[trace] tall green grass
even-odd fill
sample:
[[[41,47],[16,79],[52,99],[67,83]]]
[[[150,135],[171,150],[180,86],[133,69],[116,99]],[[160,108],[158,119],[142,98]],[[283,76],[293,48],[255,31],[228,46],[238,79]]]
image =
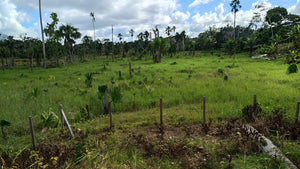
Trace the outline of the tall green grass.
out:
[[[82,107],[89,105],[93,118],[103,114],[102,101],[97,98],[98,85],[106,85],[110,88],[120,86],[123,97],[120,103],[113,103],[113,109],[114,113],[141,111],[154,108],[155,110],[159,105],[159,98],[163,97],[164,108],[181,107],[190,107],[185,105],[193,105],[196,112],[202,112],[202,97],[206,96],[208,117],[214,119],[219,117],[226,118],[241,115],[241,109],[248,104],[252,104],[253,94],[257,94],[258,101],[266,111],[278,106],[283,107],[287,110],[287,120],[293,120],[295,112],[296,102],[300,100],[300,79],[299,74],[286,74],[287,67],[282,60],[268,61],[260,59],[252,59],[243,54],[238,54],[235,59],[224,54],[220,57],[210,55],[202,52],[195,57],[180,54],[172,58],[164,57],[162,63],[154,64],[150,58],[138,60],[134,58],[106,59],[96,60],[83,63],[74,63],[63,67],[47,69],[18,69],[6,70],[0,73],[0,118],[12,122],[11,127],[7,128],[10,137],[28,134],[28,116],[33,116],[37,127],[41,129],[40,115],[51,108],[58,115],[61,103],[71,122],[75,122],[76,115]],[[92,88],[87,88],[85,82],[86,73],[93,73]],[[129,76],[128,63],[131,62],[133,71],[132,77]],[[118,72],[122,70],[122,77],[120,80]],[[228,80],[224,80],[224,75],[228,75]],[[218,69],[222,69],[223,73],[219,73]],[[33,92],[37,89],[37,95]]]

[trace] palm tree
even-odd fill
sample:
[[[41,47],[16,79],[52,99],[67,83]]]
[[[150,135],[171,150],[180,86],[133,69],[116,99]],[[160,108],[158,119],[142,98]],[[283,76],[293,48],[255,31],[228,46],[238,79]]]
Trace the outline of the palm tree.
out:
[[[72,63],[73,61],[72,57],[73,53],[73,44],[75,44],[75,39],[77,39],[81,37],[81,33],[79,31],[78,33],[78,28],[74,28],[73,26],[66,24],[68,25],[63,25],[59,27],[60,36],[63,38],[64,38],[64,45],[68,48],[69,56],[69,62]]]
[[[161,37],[159,35],[159,31],[158,26],[160,25],[156,25],[155,28],[156,29],[152,29],[154,34],[155,34],[155,38]]]
[[[39,7],[40,21],[41,28],[42,38],[43,50],[43,54],[44,62],[43,60],[44,64],[44,68],[47,68],[46,61],[46,55],[45,48],[44,33],[42,21],[41,6],[41,0],[39,0]]]
[[[234,40],[236,40],[236,14],[239,10],[241,8],[240,1],[238,0],[232,0],[230,4],[231,8],[232,6],[231,12],[235,13],[234,14]]]
[[[132,41],[133,43],[133,39],[134,33],[135,31],[132,29],[131,28],[129,32],[131,35]]]
[[[143,40],[144,36],[144,35],[141,31],[137,36],[138,40],[139,40],[143,41],[144,39]]]
[[[167,26],[165,32],[169,38],[170,35],[170,31],[171,33],[172,29],[170,26]]]
[[[124,36],[120,33],[119,32],[118,37],[122,45],[122,57],[125,57],[124,50],[124,44],[122,42],[122,36]]]
[[[172,30],[175,34],[176,29],[175,25],[174,27],[173,25]]]
[[[148,31],[145,31],[144,34],[144,38],[147,42],[148,41],[150,34]]]
[[[182,40],[182,51],[186,50],[185,49],[185,44],[186,32],[184,31],[182,31],[180,35],[182,39],[181,42]]]
[[[120,41],[122,40],[122,36],[124,36],[120,33],[119,32],[118,37]]]
[[[91,12],[90,15],[92,18],[93,27],[94,31],[94,42],[95,40],[95,27],[94,22],[95,24],[95,19],[94,12]]]
[[[167,45],[167,40],[163,38],[156,38],[152,43],[152,47],[155,52],[153,55],[154,55],[153,57],[153,61],[156,63],[160,63],[161,61],[161,54],[165,52],[166,51],[168,46]]]

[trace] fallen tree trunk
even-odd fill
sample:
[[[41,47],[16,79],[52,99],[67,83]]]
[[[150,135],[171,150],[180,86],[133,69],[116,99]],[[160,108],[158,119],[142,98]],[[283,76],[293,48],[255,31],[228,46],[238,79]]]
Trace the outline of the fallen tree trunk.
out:
[[[294,169],[298,169],[285,155],[281,152],[279,148],[272,143],[273,142],[261,134],[253,127],[249,125],[245,125],[243,126],[246,130],[247,134],[249,134],[251,138],[252,137],[257,138],[259,142],[260,147],[263,152],[268,154],[273,158],[282,159],[286,164],[286,168]]]

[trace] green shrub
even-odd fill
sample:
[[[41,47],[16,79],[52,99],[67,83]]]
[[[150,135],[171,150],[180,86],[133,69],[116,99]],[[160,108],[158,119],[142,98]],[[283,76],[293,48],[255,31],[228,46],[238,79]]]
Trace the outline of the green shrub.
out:
[[[106,90],[107,90],[107,86],[105,85],[100,85],[102,86],[98,86],[98,91],[97,95],[98,93],[98,97],[101,101],[103,97]]]
[[[223,74],[224,72],[224,70],[220,68],[216,71],[218,71],[218,73]]]
[[[122,96],[121,92],[120,87],[115,87],[111,89],[110,88],[109,92],[111,96],[111,98],[113,103],[117,103],[121,101],[122,97]]]
[[[88,73],[84,76],[86,77],[85,83],[89,89],[90,88],[92,87],[93,75],[92,77],[93,74],[92,73]]]
[[[58,126],[59,120],[58,116],[57,116],[51,109],[47,112],[42,113],[42,115],[40,117],[43,123],[43,128],[56,128]]]
[[[287,71],[290,75],[292,73],[297,73],[298,71],[298,66],[296,64],[292,64],[290,65],[289,66]]]

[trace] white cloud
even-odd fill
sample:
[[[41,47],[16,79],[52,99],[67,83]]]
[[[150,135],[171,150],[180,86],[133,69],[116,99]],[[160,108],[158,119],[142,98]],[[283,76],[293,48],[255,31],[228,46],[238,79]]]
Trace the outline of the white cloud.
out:
[[[288,12],[294,14],[300,15],[300,0],[297,0],[297,4],[288,9]]]
[[[224,0],[220,1],[219,5],[210,11],[203,13],[203,11],[192,11],[191,7],[203,4],[206,4],[214,0],[194,0],[188,7],[178,4],[185,0],[112,0],[91,0],[87,1],[77,0],[42,0],[43,22],[45,28],[47,22],[51,22],[50,15],[51,12],[56,12],[60,20],[60,24],[70,24],[79,29],[83,36],[86,35],[93,36],[93,29],[90,12],[94,12],[96,20],[95,24],[96,32],[96,38],[101,40],[105,38],[111,38],[111,25],[114,24],[114,40],[119,39],[116,37],[118,33],[123,33],[123,40],[132,41],[128,30],[135,29],[135,36],[141,32],[147,31],[151,31],[155,25],[160,25],[160,34],[164,36],[164,30],[166,26],[176,26],[176,31],[180,32],[184,29],[190,37],[196,36],[201,32],[206,30],[211,26],[216,25],[216,27],[225,26],[228,24],[233,25],[233,15],[230,11],[229,6],[230,0]],[[16,36],[26,32],[29,36],[36,37],[40,37],[40,27],[38,15],[38,0],[0,0],[0,33],[4,33]],[[240,10],[237,14],[237,24],[247,27],[255,11],[259,13],[263,19],[267,10],[256,9],[254,7],[258,4],[263,4],[268,10],[273,6],[267,0],[255,0],[251,9]],[[300,14],[300,0],[296,4],[287,10],[292,13]]]
[[[210,1],[214,1],[212,0],[194,0],[194,2],[189,5],[190,8],[193,7],[203,4],[206,4],[210,2]]]
[[[172,23],[177,24],[183,23],[184,22],[188,20],[190,16],[190,12],[185,13],[178,11],[177,11],[173,13],[172,16]]]
[[[194,32],[202,32],[213,26],[220,27],[224,26],[229,25],[233,26],[234,15],[230,11],[229,13],[225,13],[224,5],[225,4],[221,3],[215,8],[214,12],[210,11],[209,13],[204,13],[204,15],[200,15],[198,12],[196,15],[192,16],[191,31]],[[245,10],[241,10],[237,12],[236,21],[236,25],[244,26],[248,26],[249,25],[254,14],[254,12],[258,12],[260,15],[262,20],[263,20],[266,14],[267,10],[271,8],[272,4],[267,1],[269,0],[258,0],[258,1],[252,4],[252,8],[248,10],[244,11]],[[263,7],[258,9],[254,7],[258,5],[264,6]]]
[[[129,29],[134,29],[138,31],[148,27],[144,25],[166,25],[171,23],[172,19],[171,17],[173,12],[178,8],[177,0],[148,0],[144,1],[138,0],[100,0],[102,1],[94,0],[85,1],[63,0],[65,1],[57,0],[49,0],[47,1],[42,1],[42,11],[48,15],[44,19],[44,25],[52,20],[49,17],[51,12],[56,12],[62,24],[68,23],[78,28],[83,35],[89,34],[93,29],[90,14],[91,10],[94,12],[96,21],[95,24],[96,32],[96,36],[101,39],[105,38],[110,38],[111,27],[112,23],[116,28],[115,34],[121,33],[125,36],[130,37],[128,33]],[[38,11],[38,1],[34,0],[11,0],[20,8],[25,8],[34,11]]]
[[[201,15],[198,13],[192,17],[191,30],[195,32],[201,32],[206,30],[211,26],[216,23],[221,22],[222,22],[224,17],[223,14],[225,10],[224,9],[224,5],[225,4],[221,3],[215,8],[215,12],[210,11],[209,13],[204,13],[204,15]]]
[[[20,24],[30,22],[30,17],[24,12],[17,11],[17,7],[8,0],[2,0],[0,3],[0,29],[1,33],[8,35],[12,35],[16,37],[17,38],[19,38],[20,35],[26,33],[29,35],[27,36],[36,36],[36,35],[32,29],[27,29]]]

